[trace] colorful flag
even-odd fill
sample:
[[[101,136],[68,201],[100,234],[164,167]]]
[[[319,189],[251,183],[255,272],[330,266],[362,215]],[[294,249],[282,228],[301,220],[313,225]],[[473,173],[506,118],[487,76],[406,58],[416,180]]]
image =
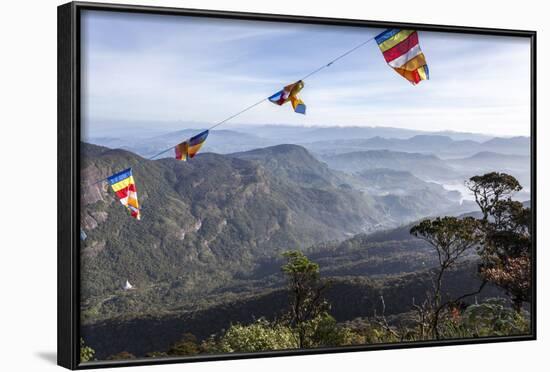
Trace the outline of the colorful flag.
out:
[[[198,152],[206,140],[210,131],[206,130],[193,137],[188,140],[181,143],[175,146],[175,156],[177,160],[185,161],[189,158],[193,158]]]
[[[183,142],[175,146],[175,156],[177,160],[187,161],[189,146],[188,140]]]
[[[375,37],[377,43],[388,65],[414,85],[418,84],[420,81],[429,79],[429,72],[425,57],[420,47],[417,32],[412,30],[388,29]]]
[[[301,80],[297,82],[286,86],[280,91],[276,93],[268,98],[271,102],[278,105],[282,105],[290,101],[294,110],[296,113],[305,114],[306,112],[306,106],[302,100],[296,96],[303,88],[305,84]]]
[[[137,195],[137,191],[131,169],[130,167],[107,178],[108,181],[116,195],[119,197],[120,201],[130,212],[131,216],[139,220],[140,218],[140,213]]]

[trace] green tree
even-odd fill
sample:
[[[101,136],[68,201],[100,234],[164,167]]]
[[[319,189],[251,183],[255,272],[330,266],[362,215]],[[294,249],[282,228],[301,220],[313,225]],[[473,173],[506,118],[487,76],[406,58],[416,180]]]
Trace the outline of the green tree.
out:
[[[466,307],[462,313],[458,313],[442,322],[442,334],[443,338],[470,338],[527,334],[530,330],[529,317],[518,313],[506,305],[506,300],[499,298],[490,298],[479,304],[474,304]]]
[[[83,363],[93,360],[95,353],[94,349],[93,349],[85,344],[84,340],[81,337],[80,342],[80,362]]]
[[[313,319],[304,322],[301,326],[305,334],[303,347],[309,348],[316,347],[328,347],[348,345],[356,343],[356,335],[348,328],[338,325],[335,318],[326,312]]]
[[[503,199],[508,199],[516,192],[520,191],[522,187],[518,181],[512,176],[505,173],[493,172],[484,175],[471,177],[465,184],[468,189],[474,194],[475,200],[483,214],[483,220],[487,222],[489,215],[493,214],[496,205]]]
[[[528,333],[530,328],[528,320],[523,316],[510,308],[505,306],[505,300],[499,299],[489,299],[482,303],[471,305],[467,307],[462,317],[462,322],[470,334],[469,337],[500,336],[523,334]]]
[[[455,299],[443,301],[442,294],[442,286],[445,273],[455,265],[467,252],[471,248],[475,247],[479,242],[479,225],[477,220],[471,217],[467,217],[462,219],[446,216],[433,219],[427,219],[412,227],[410,231],[410,234],[429,243],[435,249],[438,259],[438,266],[433,284],[433,293],[430,299],[429,307],[431,320],[430,329],[432,334],[436,339],[440,339],[439,323],[441,312],[453,304],[466,296]]]
[[[531,221],[530,216],[531,212],[529,208],[524,208],[521,203],[509,200],[499,203],[495,211],[494,218],[495,222],[486,224],[485,233],[485,248],[482,256],[483,260],[479,267],[482,277],[505,290],[510,297],[513,306],[517,313],[520,313],[524,302],[531,302]]]
[[[290,326],[296,329],[298,340],[298,345],[300,348],[307,347],[306,338],[308,331],[308,326],[307,322],[317,318],[328,311],[330,307],[327,301],[324,299],[323,294],[327,287],[327,282],[320,280],[319,265],[310,261],[301,251],[288,251],[283,254],[287,261],[282,267],[283,272],[287,278],[290,295],[290,309],[288,314]]]
[[[514,177],[503,173],[489,173],[482,176],[476,176],[471,178],[468,184],[483,213],[482,228],[484,237],[480,256],[482,260],[480,264],[480,271],[482,278],[504,289],[510,297],[513,306],[517,313],[520,313],[524,302],[531,302],[531,249],[532,245],[531,232],[531,208],[525,208],[521,202],[511,200],[513,194],[523,188]]]
[[[328,312],[330,306],[323,296],[323,292],[327,287],[327,282],[321,280],[319,272],[319,265],[311,261],[302,253],[298,251],[290,251],[283,254],[287,261],[281,268],[287,277],[290,294],[289,312],[279,321],[270,322],[262,318],[249,325],[234,324],[218,339],[208,339],[200,347],[207,352],[254,352],[259,351],[348,345],[358,343],[358,335],[354,333],[348,328],[338,325],[336,321]]]

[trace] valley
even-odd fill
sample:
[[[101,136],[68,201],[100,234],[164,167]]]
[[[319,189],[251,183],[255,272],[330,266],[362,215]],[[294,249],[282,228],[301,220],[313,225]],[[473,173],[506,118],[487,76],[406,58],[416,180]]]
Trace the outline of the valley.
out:
[[[156,152],[174,138],[190,135],[193,130],[157,136],[145,149],[113,138],[101,140],[106,146],[82,142],[81,207],[81,226],[88,238],[81,242],[81,307],[82,335],[102,359],[124,350],[141,357],[149,352],[164,350],[187,331],[201,340],[237,322],[249,322],[257,318],[275,319],[282,314],[287,303],[282,253],[289,250],[300,250],[319,265],[321,276],[332,281],[327,296],[332,305],[331,313],[339,323],[371,317],[380,309],[380,296],[384,298],[384,311],[397,322],[410,310],[411,301],[425,298],[432,271],[437,264],[433,247],[409,234],[412,224],[424,218],[445,215],[460,216],[477,210],[477,206],[463,184],[470,176],[494,170],[507,172],[518,178],[525,187],[518,195],[518,200],[530,200],[529,162],[523,139],[495,139],[461,134],[454,137],[413,133],[413,137],[387,138],[352,138],[358,131],[339,131],[328,128],[308,130],[314,142],[292,141],[282,144],[278,140],[303,137],[305,129],[285,128],[279,132],[265,126],[255,135],[228,130],[212,132],[202,152],[188,163],[171,159],[147,160],[142,157]],[[142,221],[129,218],[105,183],[94,182],[133,164],[140,164],[133,169],[142,211]],[[479,286],[477,253],[473,249],[450,274],[446,291],[449,296],[471,291]],[[503,296],[502,290],[489,285],[474,300]],[[122,290],[127,280],[133,284],[133,290]],[[327,141],[326,136],[339,136],[343,137]]]

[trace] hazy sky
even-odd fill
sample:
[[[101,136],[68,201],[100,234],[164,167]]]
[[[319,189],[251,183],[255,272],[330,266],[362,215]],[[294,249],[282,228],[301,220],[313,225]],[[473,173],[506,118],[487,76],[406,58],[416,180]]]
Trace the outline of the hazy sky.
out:
[[[132,121],[176,121],[210,123],[217,122],[266,97],[349,49],[381,32],[376,29],[290,24],[86,11],[82,23],[82,74],[83,123],[88,132],[102,119]],[[428,62],[431,80],[413,86],[387,65],[374,41],[307,80],[300,96],[307,105],[307,115],[295,114],[289,105],[281,107],[266,102],[233,120],[234,124],[266,124],[386,126],[433,131],[446,130],[477,132],[501,135],[528,135],[530,119],[529,42],[527,38],[516,38],[419,32],[420,43]]]

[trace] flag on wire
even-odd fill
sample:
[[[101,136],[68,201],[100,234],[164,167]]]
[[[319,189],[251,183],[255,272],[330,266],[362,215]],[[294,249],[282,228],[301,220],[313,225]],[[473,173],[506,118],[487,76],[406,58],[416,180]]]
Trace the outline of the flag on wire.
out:
[[[140,218],[140,213],[136,187],[132,173],[132,169],[128,168],[109,177],[107,179],[113,190],[121,202],[130,212],[131,216],[139,220]]]
[[[388,65],[414,85],[418,84],[420,81],[429,79],[429,72],[425,57],[420,47],[417,31],[411,30],[389,29],[374,37]]]
[[[189,146],[188,140],[183,142],[175,146],[175,156],[177,160],[187,161]]]
[[[276,93],[268,98],[271,102],[278,105],[282,105],[290,101],[294,110],[296,113],[305,114],[306,112],[306,106],[302,100],[296,96],[303,88],[305,84],[301,80],[286,86],[280,91]]]
[[[198,152],[206,140],[210,131],[206,130],[191,138],[175,146],[175,156],[177,160],[187,161],[189,158],[193,158]]]

